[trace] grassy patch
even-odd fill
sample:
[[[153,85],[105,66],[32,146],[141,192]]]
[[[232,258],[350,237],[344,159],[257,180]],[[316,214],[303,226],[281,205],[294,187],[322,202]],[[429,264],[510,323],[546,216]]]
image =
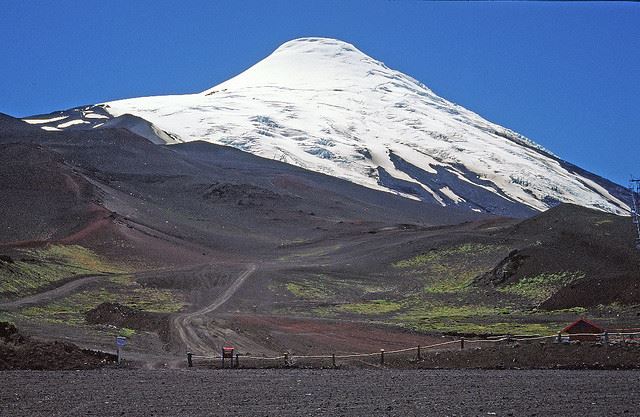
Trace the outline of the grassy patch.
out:
[[[425,285],[424,290],[426,293],[441,294],[454,293],[467,291],[474,279],[482,270],[477,269],[467,270],[452,274],[446,274],[440,279],[434,282]]]
[[[126,286],[131,285],[134,283],[134,278],[132,275],[126,274],[122,274],[120,275],[116,275],[112,277],[109,278],[109,281],[113,283]]]
[[[78,245],[51,245],[43,249],[33,250],[28,253],[38,259],[64,264],[89,271],[110,272],[123,272],[121,268],[112,265],[89,249]]]
[[[336,311],[353,313],[367,315],[377,315],[386,314],[400,310],[403,306],[403,304],[399,302],[386,300],[374,300],[361,303],[344,304],[335,308]]]
[[[332,318],[338,316],[338,314],[335,308],[336,307],[330,307],[324,306],[322,307],[316,307],[314,308],[309,311],[311,316],[315,317],[326,318]]]
[[[546,336],[555,334],[561,325],[553,325],[545,323],[518,323],[508,322],[488,323],[466,322],[440,323],[438,322],[420,322],[407,326],[417,331],[430,332],[486,335],[494,335],[496,336],[509,334],[514,335],[542,335]]]
[[[328,275],[322,274],[318,274],[309,279],[304,279],[293,282],[289,282],[284,285],[287,291],[297,297],[310,301],[334,301],[339,298],[360,298],[364,295],[369,294],[388,292],[392,289],[373,283],[356,280],[338,279]]]
[[[500,308],[477,305],[448,305],[442,304],[431,305],[427,304],[414,306],[399,318],[411,321],[417,319],[445,319],[476,318],[494,315],[504,314],[508,314],[512,311],[507,308]]]
[[[517,295],[536,303],[540,303],[546,300],[559,290],[567,285],[580,279],[584,278],[584,273],[578,272],[559,272],[555,273],[543,273],[535,276],[523,278],[517,282],[498,289],[500,292]]]
[[[286,289],[291,293],[297,297],[302,298],[308,300],[323,300],[332,298],[335,294],[335,293],[327,288],[308,281],[304,281],[300,282],[291,282],[286,284]]]
[[[502,246],[476,243],[466,243],[461,245],[445,248],[436,249],[409,259],[399,261],[392,264],[395,268],[417,268],[434,264],[438,264],[443,258],[447,258],[453,256],[476,256],[485,254],[489,254],[504,249]]]
[[[394,321],[402,326],[425,332],[502,335],[507,334],[514,334],[527,335],[540,334],[544,335],[553,334],[557,331],[557,326],[546,323],[522,323],[510,318],[512,312],[511,308],[503,307],[502,308],[478,305],[437,305],[416,305],[404,313],[397,316]]]
[[[535,314],[538,315],[554,316],[559,315],[573,315],[580,316],[585,315],[588,311],[588,309],[584,307],[572,307],[570,308],[562,309],[546,311],[536,311]]]
[[[74,294],[63,299],[41,306],[29,307],[21,310],[21,314],[26,317],[32,319],[55,323],[62,323],[76,325],[85,323],[84,313],[104,302],[114,302],[118,299],[116,295],[104,289],[95,291],[86,291]]]
[[[120,330],[119,328],[118,336],[121,336],[129,338],[136,334],[136,332],[134,329],[126,328],[121,328]]]
[[[44,248],[24,251],[20,259],[11,264],[5,263],[0,265],[0,293],[15,296],[23,296],[35,293],[40,289],[61,280],[87,274],[112,273],[123,272],[121,268],[112,265],[89,249],[76,245],[51,245]]]
[[[118,296],[118,302],[129,307],[144,311],[162,313],[173,313],[179,311],[184,306],[184,302],[173,292],[169,290],[152,288],[136,288],[129,292]]]
[[[5,322],[7,322],[13,324],[14,322],[14,315],[11,313],[0,311],[0,321]]]
[[[55,323],[62,323],[72,325],[85,324],[85,313],[104,302],[116,302],[140,310],[151,312],[170,313],[178,311],[185,305],[172,291],[152,288],[131,287],[133,288],[103,288],[76,293],[43,306],[28,307],[20,311],[21,316],[34,320],[40,320]]]
[[[402,271],[404,275],[419,279],[424,283],[423,292],[430,294],[444,294],[465,293],[470,289],[474,278],[494,266],[496,262],[504,256],[508,250],[507,246],[475,243],[467,243],[460,245],[435,249],[412,258],[395,262],[392,266]]]

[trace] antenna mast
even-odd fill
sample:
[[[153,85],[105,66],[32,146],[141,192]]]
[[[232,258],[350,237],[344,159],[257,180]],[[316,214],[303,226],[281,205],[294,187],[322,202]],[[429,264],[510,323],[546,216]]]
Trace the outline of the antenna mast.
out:
[[[633,176],[630,180],[630,188],[632,203],[631,211],[632,219],[636,229],[637,235],[635,242],[636,248],[640,250],[640,214],[638,210],[640,207],[640,179],[634,179]]]

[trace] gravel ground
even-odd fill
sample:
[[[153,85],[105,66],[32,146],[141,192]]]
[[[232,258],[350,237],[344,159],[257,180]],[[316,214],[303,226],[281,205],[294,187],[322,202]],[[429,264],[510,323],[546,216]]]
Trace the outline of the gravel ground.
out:
[[[134,416],[320,416],[488,416],[492,415],[535,416],[561,415],[567,416],[637,415],[640,408],[640,371],[570,371],[548,370],[515,371],[449,370],[305,370],[294,369],[262,370],[147,370],[104,369],[91,371],[8,371],[0,373],[0,416],[61,416],[65,415]]]

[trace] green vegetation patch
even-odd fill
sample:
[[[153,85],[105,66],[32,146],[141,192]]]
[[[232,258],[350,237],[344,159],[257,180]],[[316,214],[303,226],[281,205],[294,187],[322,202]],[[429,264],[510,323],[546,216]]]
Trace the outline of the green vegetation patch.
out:
[[[453,319],[476,318],[494,315],[504,314],[508,314],[512,311],[508,308],[500,308],[478,305],[456,305],[436,304],[434,305],[427,304],[414,306],[398,318],[401,320],[407,320],[409,321],[427,319]]]
[[[118,336],[121,336],[129,338],[136,334],[136,332],[134,329],[126,328],[121,328],[120,330],[119,328]]]
[[[340,279],[324,274],[317,274],[312,278],[299,280],[294,282],[289,282],[284,285],[287,291],[297,297],[309,301],[334,301],[340,298],[362,297],[363,295],[387,292],[394,288],[381,286],[374,283],[352,279]]]
[[[424,292],[430,294],[442,294],[463,293],[469,290],[475,277],[489,269],[501,258],[505,255],[508,250],[507,246],[499,245],[472,243],[466,243],[457,246],[435,249],[406,260],[402,260],[392,264],[396,268],[403,270],[404,274],[419,278],[424,284]]]
[[[133,276],[129,274],[118,274],[120,275],[115,275],[109,278],[109,281],[116,284],[127,286],[134,284],[135,281]]]
[[[536,310],[535,313],[536,316],[556,316],[563,315],[582,316],[587,314],[588,309],[584,307],[571,307],[571,308],[552,310],[547,311],[541,310]]]
[[[116,295],[104,289],[100,289],[95,291],[86,291],[74,294],[67,297],[42,306],[29,307],[21,310],[20,313],[27,318],[55,323],[62,323],[76,325],[85,323],[84,313],[94,308],[104,302],[114,302],[118,299]]]
[[[121,268],[111,264],[107,261],[90,250],[79,245],[50,245],[42,249],[26,250],[20,258],[12,263],[0,263],[0,293],[13,296],[23,296],[35,293],[40,289],[58,281],[83,275],[91,274],[118,273],[124,272]]]
[[[112,265],[89,249],[78,245],[51,245],[43,249],[29,251],[29,254],[35,258],[51,262],[55,262],[90,271],[96,271],[110,273],[123,272],[121,268]]]
[[[522,278],[517,282],[498,289],[500,292],[517,295],[527,299],[535,303],[540,303],[546,300],[562,288],[578,280],[584,278],[585,274],[581,272],[558,272],[556,273],[543,273],[535,276]]]
[[[317,285],[320,283],[315,283],[308,281],[303,281],[301,282],[291,282],[286,284],[286,289],[291,293],[297,297],[309,300],[321,300],[330,299],[336,294],[331,290],[322,285]]]
[[[132,308],[149,312],[166,313],[173,313],[179,311],[183,308],[184,304],[183,300],[173,291],[164,289],[148,288],[136,288],[129,292],[124,294],[119,294],[117,302]]]
[[[385,300],[373,300],[360,303],[344,304],[339,306],[334,310],[341,312],[346,312],[367,315],[380,315],[395,312],[403,308],[403,304],[400,302]]]
[[[500,336],[509,334],[514,335],[525,335],[529,336],[538,335],[542,335],[546,336],[555,334],[560,327],[561,329],[561,324],[554,325],[545,323],[525,323],[503,322],[492,323],[462,322],[443,323],[435,322],[422,322],[408,327],[418,331],[428,332],[465,334],[486,335]]]
[[[546,335],[557,333],[557,325],[546,323],[522,323],[511,317],[512,309],[508,307],[494,307],[478,305],[451,305],[439,304],[427,305],[416,305],[405,312],[395,317],[394,322],[408,328],[424,332],[475,334],[500,335],[508,334],[531,335],[537,334]]]
[[[140,310],[149,312],[170,313],[177,312],[185,305],[180,297],[170,290],[137,287],[133,285],[126,288],[116,288],[110,287],[84,291],[80,292],[42,306],[29,307],[21,310],[19,314],[30,319],[56,323],[61,323],[73,325],[80,325],[85,323],[85,313],[105,302],[116,302]]]
[[[571,309],[548,312],[537,312],[516,310],[514,306],[494,306],[475,304],[450,304],[442,301],[424,300],[418,294],[402,300],[375,300],[334,305],[319,306],[307,312],[316,317],[343,317],[355,314],[365,317],[374,316],[381,316],[385,322],[422,332],[431,333],[492,335],[554,335],[567,324],[568,317],[584,311],[584,309]]]
[[[396,262],[392,265],[397,268],[417,268],[440,263],[444,259],[454,256],[459,257],[474,256],[489,254],[500,250],[504,250],[503,246],[497,245],[474,243],[466,243],[461,245],[445,248],[435,249],[423,254],[418,255],[412,258]]]
[[[424,292],[435,294],[443,294],[463,292],[468,290],[474,278],[482,272],[482,268],[474,268],[470,270],[448,273],[443,274],[442,278],[434,282],[426,284],[424,288]]]
[[[7,322],[13,324],[14,322],[14,314],[8,312],[0,311],[0,321],[5,322]]]

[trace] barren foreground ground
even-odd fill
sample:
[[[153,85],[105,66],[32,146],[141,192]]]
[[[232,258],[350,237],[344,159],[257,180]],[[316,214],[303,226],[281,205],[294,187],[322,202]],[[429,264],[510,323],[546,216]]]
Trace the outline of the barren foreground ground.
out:
[[[199,416],[209,415],[228,416],[314,416],[319,415],[342,416],[485,416],[489,415],[540,416],[555,415],[574,416],[636,415],[640,406],[640,373],[636,371],[515,371],[437,370],[412,371],[402,370],[190,370],[111,370],[55,372],[27,371],[3,371],[0,394],[0,415],[56,416],[61,415],[132,415],[141,416],[164,415]]]

